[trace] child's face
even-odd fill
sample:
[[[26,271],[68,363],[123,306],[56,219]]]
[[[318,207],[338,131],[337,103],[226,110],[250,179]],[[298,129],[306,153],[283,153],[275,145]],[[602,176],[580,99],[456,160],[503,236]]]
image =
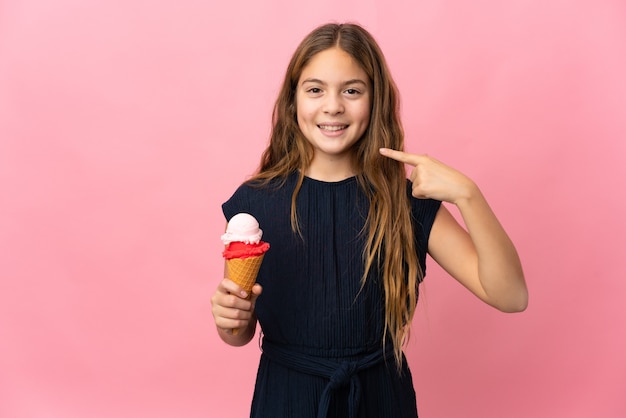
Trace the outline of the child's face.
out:
[[[298,124],[303,134],[313,146],[315,151],[314,160],[327,157],[334,161],[340,158],[349,157],[351,148],[363,135],[369,125],[371,101],[371,84],[366,73],[349,54],[338,48],[331,48],[316,54],[302,71],[297,87],[296,100]]]

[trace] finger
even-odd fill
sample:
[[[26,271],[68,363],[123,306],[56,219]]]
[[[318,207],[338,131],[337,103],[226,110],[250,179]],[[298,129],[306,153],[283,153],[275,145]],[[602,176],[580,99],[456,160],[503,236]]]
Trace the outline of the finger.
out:
[[[419,199],[424,199],[428,198],[428,194],[418,185],[415,185],[415,182],[414,185],[412,188],[412,196]]]
[[[252,309],[252,305],[250,301],[239,297],[235,295],[228,295],[224,294],[221,296],[216,296],[212,298],[212,312],[214,317],[223,316],[229,316],[224,314],[227,312],[232,312],[232,310],[236,310],[249,311]]]
[[[387,157],[401,162],[410,164],[411,162],[411,154],[406,153],[402,151],[390,149],[391,148],[380,148],[379,150],[380,154]]]
[[[242,315],[239,317],[235,316],[231,317],[225,316],[216,318],[215,321],[216,326],[224,330],[228,330],[240,328],[245,328],[250,321],[250,317],[246,317]]]
[[[227,278],[225,278],[221,283],[221,285],[225,291],[229,293],[243,298],[247,298],[248,297],[248,293],[242,288],[233,281]]]
[[[224,308],[218,313],[220,313],[219,317],[223,320],[232,321],[248,321],[251,317],[253,313],[249,310],[238,309],[232,308]]]
[[[379,150],[380,154],[387,157],[403,163],[412,165],[414,166],[418,164],[419,160],[419,156],[401,151],[389,149],[390,148],[380,148]]]

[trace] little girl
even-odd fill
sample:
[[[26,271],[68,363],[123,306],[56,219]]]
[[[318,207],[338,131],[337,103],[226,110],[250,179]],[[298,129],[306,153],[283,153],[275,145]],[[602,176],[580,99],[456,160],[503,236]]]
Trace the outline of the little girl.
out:
[[[272,134],[256,176],[240,186],[222,208],[227,220],[240,211],[250,213],[257,219],[272,249],[267,253],[250,296],[226,277],[220,283],[212,298],[213,314],[219,335],[228,345],[246,345],[255,335],[257,320],[262,328],[262,351],[250,416],[274,418],[340,417],[418,417],[411,374],[402,350],[417,304],[419,282],[423,281],[427,253],[453,277],[483,301],[504,312],[524,311],[529,296],[516,250],[475,183],[465,175],[426,155],[405,154],[397,91],[379,46],[367,31],[356,24],[326,24],[314,30],[302,41],[291,59],[274,109]],[[456,205],[463,217],[464,229],[440,202]],[[413,167],[407,180],[405,163]]]

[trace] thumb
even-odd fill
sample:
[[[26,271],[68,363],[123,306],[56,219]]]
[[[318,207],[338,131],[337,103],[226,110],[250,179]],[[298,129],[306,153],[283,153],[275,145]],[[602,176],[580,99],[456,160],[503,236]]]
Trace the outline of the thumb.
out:
[[[250,300],[252,304],[253,308],[257,299],[261,294],[263,289],[261,285],[257,283],[257,284],[254,285],[251,291],[251,295]]]

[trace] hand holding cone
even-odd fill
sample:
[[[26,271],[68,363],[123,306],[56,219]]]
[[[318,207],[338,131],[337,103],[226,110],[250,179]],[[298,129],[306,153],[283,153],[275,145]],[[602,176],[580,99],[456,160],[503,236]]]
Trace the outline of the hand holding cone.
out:
[[[226,262],[228,278],[237,284],[248,293],[248,298],[250,298],[252,288],[255,284],[259,269],[263,260],[265,253],[269,248],[269,244],[265,242],[261,241],[262,231],[259,227],[258,221],[252,216],[246,213],[239,213],[232,217],[228,224],[226,232],[221,238],[226,247],[223,253]],[[233,335],[237,335],[239,329],[233,329]]]

